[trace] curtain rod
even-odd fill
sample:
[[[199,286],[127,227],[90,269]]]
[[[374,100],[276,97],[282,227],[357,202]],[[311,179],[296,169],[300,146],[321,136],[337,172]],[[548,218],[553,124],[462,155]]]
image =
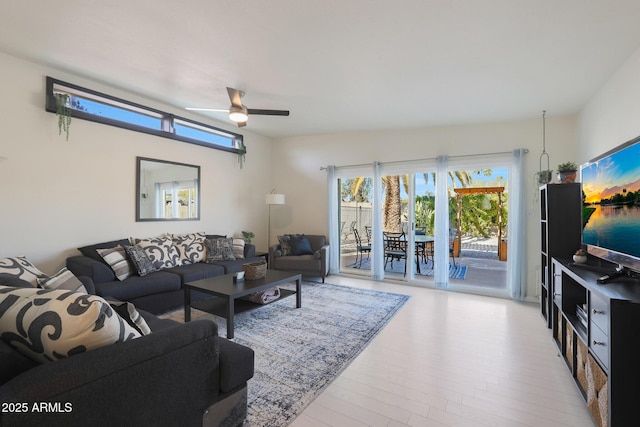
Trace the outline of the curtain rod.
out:
[[[448,156],[446,157],[450,158],[458,158],[488,156],[507,154],[513,153],[513,149],[512,151],[496,152],[491,153],[471,154]],[[415,162],[425,161],[430,160],[436,160],[436,157],[429,157],[431,158],[426,158],[410,160],[404,160],[385,162],[378,162],[382,165],[389,164],[393,164]],[[359,167],[370,166],[373,162],[368,163],[348,165],[335,166],[336,169],[340,168],[355,167]],[[529,149],[523,149],[525,154],[529,153]],[[328,169],[328,167],[320,167],[320,170],[324,170]]]

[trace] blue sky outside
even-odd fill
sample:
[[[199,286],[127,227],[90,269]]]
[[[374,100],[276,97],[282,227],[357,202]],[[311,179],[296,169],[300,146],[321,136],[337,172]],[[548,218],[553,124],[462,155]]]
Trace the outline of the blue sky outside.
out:
[[[492,168],[492,175],[487,177],[481,174],[472,173],[473,182],[472,187],[497,186],[506,186],[508,181],[508,168]],[[431,172],[428,172],[429,178],[428,183],[425,183],[423,174],[416,174],[416,196],[432,195],[435,194],[435,186],[432,178],[433,176]],[[407,199],[408,195],[402,184],[401,187],[401,199]]]
[[[120,107],[106,104],[77,96],[71,96],[72,108],[94,115],[144,127],[149,129],[162,130],[162,119]],[[234,139],[227,137],[179,123],[174,123],[175,134],[201,141],[223,146],[232,147]]]

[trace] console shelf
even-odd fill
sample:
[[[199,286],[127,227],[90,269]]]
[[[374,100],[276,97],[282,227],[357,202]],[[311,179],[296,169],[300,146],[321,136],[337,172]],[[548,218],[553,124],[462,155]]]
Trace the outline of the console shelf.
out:
[[[570,258],[580,246],[581,240],[581,218],[580,211],[582,202],[580,184],[576,183],[566,184],[546,184],[540,188],[541,265],[540,297],[541,301],[541,314],[547,322],[547,327],[552,328],[552,301],[554,297],[551,284],[553,275],[552,262],[552,257]]]
[[[597,279],[611,269],[610,265],[592,260],[592,264],[585,265],[575,264],[568,259],[552,258],[552,285],[553,293],[551,316],[553,338],[586,401],[594,420],[598,426],[629,426],[637,416],[637,388],[640,383],[640,280],[627,277],[619,278],[607,284],[598,284]]]

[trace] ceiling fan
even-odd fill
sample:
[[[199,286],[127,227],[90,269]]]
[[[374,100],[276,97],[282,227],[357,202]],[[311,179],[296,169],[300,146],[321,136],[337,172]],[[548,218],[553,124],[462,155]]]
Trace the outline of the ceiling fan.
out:
[[[200,108],[192,107],[186,107],[186,110],[195,111],[229,112],[229,118],[236,123],[238,127],[246,126],[248,117],[248,115],[262,115],[285,116],[289,116],[289,110],[254,109],[248,108],[242,104],[241,100],[244,96],[246,92],[233,88],[227,87],[227,91],[232,105],[227,109]]]

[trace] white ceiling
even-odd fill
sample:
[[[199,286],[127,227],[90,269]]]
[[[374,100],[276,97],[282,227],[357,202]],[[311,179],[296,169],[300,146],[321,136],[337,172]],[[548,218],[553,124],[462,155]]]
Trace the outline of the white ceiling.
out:
[[[182,108],[186,106],[229,107],[226,85],[247,91],[243,102],[250,108],[290,109],[291,117],[250,116],[247,130],[274,137],[369,130],[382,130],[516,120],[538,117],[545,108],[549,116],[576,113],[640,45],[640,0],[181,0],[3,0],[0,27],[0,50],[81,75]],[[225,113],[207,113],[209,117],[228,122]]]

